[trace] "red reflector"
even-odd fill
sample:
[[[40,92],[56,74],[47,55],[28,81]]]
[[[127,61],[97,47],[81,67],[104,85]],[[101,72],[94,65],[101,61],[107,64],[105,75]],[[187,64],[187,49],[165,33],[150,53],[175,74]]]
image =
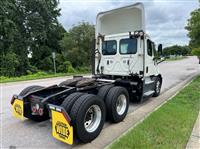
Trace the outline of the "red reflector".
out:
[[[43,109],[41,107],[38,111],[39,115],[43,115]]]
[[[37,110],[35,106],[32,107],[32,112],[35,113],[37,112]]]

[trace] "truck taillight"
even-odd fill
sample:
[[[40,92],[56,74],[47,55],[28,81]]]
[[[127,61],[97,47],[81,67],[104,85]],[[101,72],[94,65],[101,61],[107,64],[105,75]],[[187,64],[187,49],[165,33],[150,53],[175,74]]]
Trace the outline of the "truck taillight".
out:
[[[44,113],[42,108],[39,108],[38,112],[41,117],[43,114]]]
[[[37,112],[37,110],[36,106],[33,106],[32,108],[32,112],[35,113]]]

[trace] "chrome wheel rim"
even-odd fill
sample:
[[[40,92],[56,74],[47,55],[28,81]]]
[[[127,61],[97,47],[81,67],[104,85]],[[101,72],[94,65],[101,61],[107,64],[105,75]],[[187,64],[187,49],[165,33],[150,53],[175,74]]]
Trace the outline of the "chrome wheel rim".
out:
[[[157,81],[156,86],[156,92],[159,93],[160,89],[160,81]]]
[[[121,95],[117,98],[116,106],[116,110],[118,115],[123,115],[126,109],[127,103],[126,96],[123,94]]]
[[[102,116],[100,107],[97,105],[92,105],[87,111],[85,115],[84,122],[84,126],[86,131],[91,133],[92,132],[93,132],[98,128],[101,121],[101,116]]]

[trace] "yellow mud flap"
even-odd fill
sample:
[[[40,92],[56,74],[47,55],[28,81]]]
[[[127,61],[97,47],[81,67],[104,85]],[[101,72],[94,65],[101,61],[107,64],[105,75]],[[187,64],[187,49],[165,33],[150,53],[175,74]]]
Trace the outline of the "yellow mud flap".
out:
[[[56,137],[56,139],[68,144],[72,145],[73,143],[73,128],[70,124],[70,118],[66,111],[65,112],[64,108],[57,106],[49,104],[49,107],[51,111],[52,121],[52,134],[55,139]]]
[[[22,120],[24,119],[23,112],[24,114],[24,105],[23,100],[17,99],[15,99],[13,104],[12,105],[12,112],[14,116],[15,117]]]

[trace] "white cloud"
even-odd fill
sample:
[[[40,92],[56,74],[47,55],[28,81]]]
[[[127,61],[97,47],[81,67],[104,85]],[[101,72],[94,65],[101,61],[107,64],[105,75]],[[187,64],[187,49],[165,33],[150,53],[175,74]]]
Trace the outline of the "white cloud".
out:
[[[152,38],[156,43],[162,43],[166,46],[175,44],[179,44],[183,45],[188,44],[189,40],[187,36],[187,32],[184,28],[189,17],[191,11],[199,7],[198,0],[151,0],[153,1],[147,0],[138,0],[144,3],[145,7],[146,19],[146,24],[147,32]],[[82,21],[87,21],[91,23],[95,24],[96,18],[97,13],[107,10],[123,6],[134,3],[139,1],[134,0],[130,1],[131,0],[118,0],[120,1],[114,0],[74,0],[60,0],[61,15],[59,20],[63,26],[67,29],[71,28],[75,24]]]

